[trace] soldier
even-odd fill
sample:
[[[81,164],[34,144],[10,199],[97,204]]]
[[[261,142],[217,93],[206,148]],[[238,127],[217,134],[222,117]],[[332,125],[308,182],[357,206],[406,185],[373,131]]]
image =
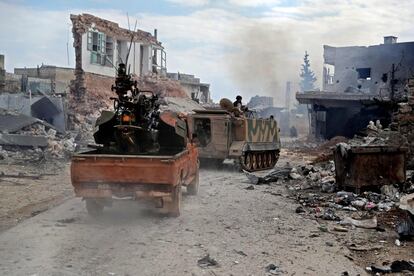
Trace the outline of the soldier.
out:
[[[242,98],[239,94],[236,98],[236,100],[233,104],[233,106],[239,110],[241,115],[242,114],[245,112],[249,111],[247,107],[248,106],[242,105]]]
[[[233,106],[239,108],[241,111],[242,109],[242,98],[239,94],[236,98],[236,100],[233,104]]]

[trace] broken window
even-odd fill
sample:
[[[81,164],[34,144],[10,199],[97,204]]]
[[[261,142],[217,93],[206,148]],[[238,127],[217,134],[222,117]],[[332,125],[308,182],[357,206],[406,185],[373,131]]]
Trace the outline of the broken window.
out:
[[[105,49],[106,54],[105,65],[108,66],[112,66],[113,62],[114,48],[114,43],[112,37],[106,36],[106,40]]]
[[[356,70],[358,74],[358,79],[362,79],[371,80],[371,68],[357,68]]]
[[[324,64],[324,68],[325,82],[327,84],[332,84],[334,83],[335,67],[334,65],[326,64]]]
[[[210,119],[204,118],[198,118],[194,120],[195,128],[194,132],[201,146],[204,147],[208,145],[211,141],[211,123]]]
[[[166,52],[162,49],[153,48],[152,53],[152,67],[153,73],[162,73],[166,71]]]
[[[113,60],[113,40],[111,37],[107,37],[105,33],[100,32],[96,31],[88,31],[87,38],[87,48],[91,53],[91,57],[90,62],[93,64],[99,64],[103,66],[112,66]]]

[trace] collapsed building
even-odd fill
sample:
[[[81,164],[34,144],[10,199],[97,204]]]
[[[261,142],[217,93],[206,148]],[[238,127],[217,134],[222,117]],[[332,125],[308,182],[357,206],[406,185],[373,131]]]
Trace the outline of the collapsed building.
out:
[[[397,43],[397,37],[386,36],[383,44],[368,46],[335,47],[324,45],[324,56],[323,87],[322,91],[308,91],[297,93],[296,97],[299,103],[308,105],[310,126],[310,135],[317,138],[329,139],[335,136],[342,136],[351,137],[366,127],[370,121],[379,120],[384,127],[388,127],[392,120],[392,114],[397,108],[396,103],[406,101],[407,95],[407,82],[413,77],[414,59],[414,42]]]

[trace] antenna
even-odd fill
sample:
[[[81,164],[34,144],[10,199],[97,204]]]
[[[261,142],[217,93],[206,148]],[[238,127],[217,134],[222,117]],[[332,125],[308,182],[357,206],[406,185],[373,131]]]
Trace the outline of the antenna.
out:
[[[130,30],[130,22],[128,13],[127,11],[127,15],[128,27],[129,32]]]
[[[131,36],[131,39],[128,52],[126,58],[125,65],[127,65],[130,52],[131,48],[135,33],[137,25],[137,19],[135,22],[134,31]]]
[[[112,65],[115,70],[117,70],[117,68],[116,67],[108,57],[106,54],[105,57],[106,61],[107,61]]]

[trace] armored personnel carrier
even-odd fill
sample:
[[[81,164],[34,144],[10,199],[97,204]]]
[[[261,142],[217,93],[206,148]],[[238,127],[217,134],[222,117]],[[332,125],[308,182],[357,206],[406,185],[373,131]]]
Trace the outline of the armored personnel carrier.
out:
[[[274,119],[251,118],[246,116],[241,116],[230,111],[224,109],[220,110],[194,110],[195,113],[188,116],[190,132],[198,139],[199,158],[203,164],[203,161],[221,163],[225,159],[234,159],[238,161],[243,169],[249,171],[255,171],[269,169],[273,168],[278,160],[281,147],[278,124]]]

